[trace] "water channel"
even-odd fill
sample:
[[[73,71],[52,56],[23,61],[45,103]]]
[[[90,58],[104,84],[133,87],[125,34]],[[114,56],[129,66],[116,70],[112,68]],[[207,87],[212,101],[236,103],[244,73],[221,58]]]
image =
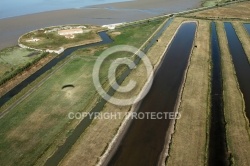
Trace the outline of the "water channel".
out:
[[[250,119],[250,73],[250,67],[249,62],[247,56],[239,39],[231,23],[227,22],[225,22],[224,25],[228,41],[229,46],[233,61],[236,72],[236,75],[238,79],[239,86],[244,98],[245,106],[245,110],[247,118]]]
[[[223,88],[221,70],[221,64],[220,51],[216,27],[214,21],[211,25],[211,35],[212,65],[213,63],[212,67],[211,98],[211,119],[209,139],[209,157],[208,162],[210,166],[217,165],[222,165],[220,166],[228,165],[227,161],[227,152],[226,137],[225,124],[223,104]]]
[[[185,70],[186,70],[191,51],[193,47],[193,43],[195,36],[197,26],[195,22],[188,22],[182,24],[166,52],[162,61],[162,63],[155,76],[153,84],[150,91],[143,100],[138,112],[149,112],[160,113],[173,112],[180,89],[183,81]],[[170,118],[156,119],[145,119],[135,119],[132,123],[116,152],[109,163],[111,165],[128,166],[126,165],[134,166],[138,165],[148,166],[157,165],[158,163],[159,157],[163,149],[165,141],[166,133],[169,127]]]

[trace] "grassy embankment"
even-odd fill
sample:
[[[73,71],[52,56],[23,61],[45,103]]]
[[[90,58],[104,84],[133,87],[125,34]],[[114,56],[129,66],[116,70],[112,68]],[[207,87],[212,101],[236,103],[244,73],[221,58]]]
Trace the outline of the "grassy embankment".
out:
[[[108,120],[102,119],[98,119],[94,120],[90,126],[81,136],[65,157],[62,161],[60,165],[78,165],[82,163],[86,165],[94,165],[98,162],[99,158],[105,151],[107,147],[113,138],[116,134],[123,120],[124,119],[109,119]],[[171,24],[163,34],[160,38],[158,42],[153,46],[147,54],[150,60],[154,67],[158,66],[164,52],[165,52],[166,46],[169,43],[178,27],[183,20],[184,19],[176,18]],[[140,64],[137,68],[137,70],[132,72],[125,80],[122,84],[123,86],[127,84],[129,80],[133,80],[137,82],[138,88],[133,90],[133,94],[138,94],[145,83],[146,79],[145,75],[142,73],[145,73],[144,65]],[[124,114],[130,110],[130,106],[124,107],[118,106],[112,105],[114,104],[107,103],[104,108],[102,112],[105,113],[113,113],[117,112],[124,113],[122,118],[124,118]],[[120,98],[127,97],[131,97],[130,93],[125,94],[125,97],[119,93],[115,93],[114,96]]]
[[[187,14],[186,16],[196,17],[198,18],[215,19],[250,19],[250,9],[249,11],[250,6],[250,2],[248,1],[244,2],[242,2],[225,6],[220,7],[206,10],[193,13]]]
[[[180,103],[179,111],[181,114],[181,119],[177,120],[175,127],[175,131],[173,135],[171,144],[170,148],[169,157],[167,161],[167,165],[182,165],[184,162],[186,166],[187,165],[205,165],[207,161],[207,143],[208,129],[210,106],[210,65],[211,61],[210,52],[210,22],[206,21],[198,20],[199,25],[195,41],[196,49],[195,47],[192,53],[187,75],[184,85],[184,87]]]
[[[250,148],[250,139],[248,122],[246,116],[244,109],[244,102],[241,91],[240,91],[234,67],[227,42],[227,38],[224,29],[223,22],[217,22],[217,29],[219,36],[219,40],[221,51],[222,65],[223,87],[224,89],[223,94],[224,106],[224,110],[226,125],[227,144],[228,144],[229,151],[232,155],[231,161],[234,165],[245,166],[250,165],[250,160],[249,156]]]
[[[93,66],[97,57],[92,54],[86,53],[79,51],[78,53],[74,53],[58,71],[55,66],[56,72],[46,79],[44,83],[37,87],[35,92],[31,93],[28,97],[12,109],[1,119],[0,124],[2,126],[0,130],[0,160],[3,165],[13,165],[17,163],[20,165],[34,164],[41,155],[43,157],[39,160],[38,164],[44,163],[47,157],[51,155],[56,150],[57,146],[63,142],[79,122],[79,120],[70,120],[67,116],[69,112],[79,112],[89,111],[97,99],[96,93],[92,81],[92,72]],[[123,44],[128,44],[136,46],[142,44],[162,22],[162,20],[141,25],[128,27],[118,30],[121,34],[114,37],[115,41],[114,46],[116,43]],[[101,72],[102,81],[104,81],[105,71],[107,74],[107,67],[116,55],[105,62],[104,68]],[[73,84],[76,88],[62,90],[62,86],[67,84]],[[107,45],[101,47],[98,51],[106,47],[110,47],[112,45]]]
[[[22,36],[21,37],[19,41],[20,41],[20,43],[32,48],[44,50],[48,49],[53,50],[58,50],[60,47],[67,48],[79,45],[83,45],[91,43],[95,43],[101,41],[101,39],[97,33],[98,31],[103,30],[104,30],[104,28],[91,26],[87,26],[87,29],[82,29],[87,32],[84,32],[80,34],[75,34],[73,39],[69,39],[64,36],[58,35],[58,31],[54,31],[45,33],[47,31],[52,30],[57,28],[55,27],[47,28],[39,30],[33,31]],[[31,42],[27,42],[27,40],[33,39],[31,38],[38,39],[39,39],[39,41]]]
[[[244,27],[243,22],[232,22],[232,23],[237,34],[243,46],[245,52],[248,58],[249,64],[250,62],[250,40],[248,32],[246,31]]]

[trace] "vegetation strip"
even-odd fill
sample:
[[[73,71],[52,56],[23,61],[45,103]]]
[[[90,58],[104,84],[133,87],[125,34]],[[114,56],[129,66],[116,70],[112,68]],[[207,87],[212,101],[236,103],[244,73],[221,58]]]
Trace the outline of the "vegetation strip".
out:
[[[175,130],[172,139],[169,152],[169,156],[167,160],[167,165],[181,165],[185,162],[185,165],[193,165],[194,162],[198,165],[205,165],[207,161],[207,135],[209,114],[210,104],[209,90],[210,82],[209,84],[210,76],[210,59],[209,33],[210,33],[209,26],[209,21],[204,21],[198,20],[198,26],[197,35],[194,43],[195,47],[191,55],[190,64],[188,69],[183,91],[180,102],[179,111],[181,115],[181,119],[177,120],[175,126]]]
[[[223,90],[224,110],[226,125],[226,132],[228,149],[230,154],[230,160],[231,164],[236,165],[250,165],[250,160],[249,155],[250,147],[249,124],[244,109],[244,102],[242,94],[238,83],[236,74],[232,59],[230,55],[229,47],[228,46],[226,34],[224,30],[223,23],[221,22],[217,22],[217,29],[219,36],[218,35],[220,45],[221,55],[222,61],[221,59],[223,82]]]

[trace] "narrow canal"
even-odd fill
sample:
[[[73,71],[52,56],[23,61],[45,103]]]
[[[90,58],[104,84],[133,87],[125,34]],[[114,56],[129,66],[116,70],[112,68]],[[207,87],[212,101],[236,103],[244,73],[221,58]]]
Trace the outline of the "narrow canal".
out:
[[[237,75],[239,85],[242,93],[243,93],[245,105],[245,111],[248,119],[250,120],[250,67],[249,62],[247,58],[247,56],[237,35],[231,23],[226,22],[224,25],[226,31],[228,42],[234,65],[236,72],[236,77]]]
[[[67,138],[63,145],[59,146],[56,152],[49,158],[45,164],[46,166],[57,165],[58,165],[60,161],[61,161],[71,148],[77,140],[85,130],[91,123],[94,120],[87,116],[88,117],[84,118],[74,130],[71,135]],[[169,19],[166,23],[156,34],[149,42],[145,47],[143,50],[146,54],[149,49],[157,40],[170,24],[172,21],[172,19]],[[102,111],[103,108],[107,101],[104,99],[100,99],[100,100],[96,105],[91,111],[91,113],[94,113]],[[117,83],[120,84],[124,81],[125,78],[129,75],[132,70],[129,68],[122,73],[122,75],[117,78]],[[110,88],[108,92],[108,93],[111,97],[115,92],[116,91],[112,88]],[[137,58],[133,61],[135,61],[135,64],[138,64],[140,62],[140,58]]]
[[[65,51],[52,60],[40,69],[27,78],[19,84],[12,89],[7,93],[0,98],[0,107],[2,106],[14,96],[17,94],[28,85],[34,81],[36,79],[49,70],[56,65],[61,61],[67,57],[73,52],[79,49],[84,48],[92,47],[100,45],[105,44],[111,43],[113,41],[104,30],[103,32],[99,32],[99,36],[100,36],[102,40],[101,42],[84,45],[66,49]]]
[[[225,122],[223,110],[223,88],[221,70],[221,65],[220,50],[218,41],[218,37],[216,29],[216,26],[214,22],[212,22],[211,27],[211,32],[212,64],[212,73],[211,94],[211,122],[210,126],[209,145],[209,157],[208,162],[210,166],[219,165],[221,166],[228,165],[227,161],[227,150],[226,139]]]
[[[197,24],[192,22],[182,24],[166,52],[161,65],[155,76],[153,84],[149,93],[143,100],[138,112],[149,112],[160,113],[172,112],[174,109],[180,88],[182,84],[185,72],[193,45]],[[170,120],[168,119],[135,119],[132,123],[116,152],[109,163],[109,165],[130,166],[148,166],[157,165],[159,158],[164,146],[166,133],[168,129]]]

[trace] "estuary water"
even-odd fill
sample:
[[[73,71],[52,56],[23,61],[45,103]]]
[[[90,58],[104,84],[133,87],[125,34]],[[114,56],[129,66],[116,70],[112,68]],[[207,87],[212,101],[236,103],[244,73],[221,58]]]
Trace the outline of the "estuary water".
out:
[[[0,3],[0,19],[18,16],[43,12],[56,10],[65,9],[71,9],[69,8],[79,9],[88,6],[102,4],[113,3],[117,2],[130,1],[128,0],[59,0],[30,0],[26,0],[22,1],[18,0],[11,0],[5,1],[7,0],[1,0]]]

